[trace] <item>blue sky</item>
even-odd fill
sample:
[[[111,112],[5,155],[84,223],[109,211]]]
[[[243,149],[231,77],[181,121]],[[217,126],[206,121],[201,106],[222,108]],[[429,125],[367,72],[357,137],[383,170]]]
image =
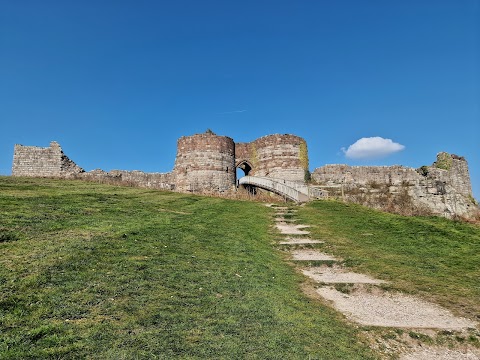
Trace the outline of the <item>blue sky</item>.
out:
[[[311,170],[328,163],[345,163],[353,165],[386,165],[399,164],[412,167],[431,164],[440,150],[465,156],[469,163],[475,197],[480,198],[480,0],[413,0],[391,1],[376,0],[204,1],[190,0],[160,1],[104,1],[2,0],[0,4],[0,174],[10,174],[14,144],[47,146],[52,139],[58,141],[71,159],[88,171],[96,168],[167,172],[173,168],[177,138],[211,129],[218,134],[230,136],[238,142],[252,140],[271,133],[291,133],[304,137],[308,142]],[[379,137],[392,140],[381,158],[347,157],[350,146],[362,138]]]

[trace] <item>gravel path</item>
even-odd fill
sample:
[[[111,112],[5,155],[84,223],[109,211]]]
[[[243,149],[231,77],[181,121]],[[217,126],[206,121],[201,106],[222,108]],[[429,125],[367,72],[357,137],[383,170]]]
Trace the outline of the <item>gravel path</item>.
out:
[[[306,250],[295,250],[291,252],[293,260],[312,261],[318,260],[323,261],[323,260],[330,261],[336,261],[337,259],[330,255],[320,252],[316,250],[308,250],[304,249]]]
[[[307,227],[309,226],[301,225],[297,225],[286,223],[277,223],[276,226],[279,231],[283,234],[290,235],[304,235],[309,234],[309,231],[303,230],[302,229]]]
[[[480,349],[457,350],[453,350],[442,348],[435,348],[431,347],[429,348],[423,348],[408,354],[404,354],[400,356],[400,360],[480,360]]]
[[[366,275],[353,272],[349,272],[338,266],[323,266],[321,267],[313,267],[306,269],[302,270],[303,274],[318,282],[323,283],[345,283],[368,284],[377,284],[386,283],[386,281],[375,279]]]
[[[385,293],[381,295],[355,291],[349,294],[345,294],[330,287],[324,287],[316,290],[320,295],[326,299],[332,301],[335,308],[345,314],[349,319],[364,325],[387,327],[414,328],[430,328],[456,330],[475,327],[475,323],[463,318],[456,317],[448,311],[434,304],[429,303],[414,297],[401,294],[397,294]]]
[[[282,245],[297,245],[316,244],[321,244],[325,242],[321,240],[316,240],[305,238],[288,238],[284,241],[280,241],[279,244]]]

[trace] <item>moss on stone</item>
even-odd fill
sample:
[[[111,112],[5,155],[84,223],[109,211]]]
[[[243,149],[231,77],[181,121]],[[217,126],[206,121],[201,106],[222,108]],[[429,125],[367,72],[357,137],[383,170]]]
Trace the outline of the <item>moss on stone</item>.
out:
[[[444,152],[437,154],[437,160],[434,165],[435,165],[436,168],[447,170],[450,170],[453,162],[452,157],[449,153]]]
[[[309,168],[309,164],[308,153],[307,145],[305,141],[303,141],[300,143],[299,150],[299,156],[302,168],[306,170],[310,169]]]

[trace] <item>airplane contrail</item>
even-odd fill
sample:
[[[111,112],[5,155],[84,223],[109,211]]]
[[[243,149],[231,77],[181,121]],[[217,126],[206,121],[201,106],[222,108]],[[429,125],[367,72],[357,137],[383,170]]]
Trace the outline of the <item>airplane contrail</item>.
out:
[[[235,110],[233,111],[221,112],[217,114],[226,114],[241,113],[248,111],[246,110]]]

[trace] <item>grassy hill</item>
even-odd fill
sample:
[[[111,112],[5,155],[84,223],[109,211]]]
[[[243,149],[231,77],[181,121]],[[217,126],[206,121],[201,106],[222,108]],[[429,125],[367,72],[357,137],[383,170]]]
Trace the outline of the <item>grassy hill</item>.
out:
[[[284,260],[284,255],[277,247],[271,209],[257,203],[70,181],[0,177],[0,359],[82,358],[103,359],[192,359],[199,358],[232,359],[376,359],[366,344],[362,330],[347,324],[341,316],[319,301],[306,296],[301,289],[303,278]],[[348,266],[390,281],[390,287],[432,299],[459,314],[474,319],[480,314],[480,227],[429,217],[405,217],[382,213],[354,205],[323,201],[299,207],[298,218],[312,225],[312,237],[327,239],[327,251],[342,257]]]
[[[357,330],[347,326],[335,312],[304,295],[300,289],[301,279],[283,259],[281,253],[275,249],[271,210],[261,204],[140,189],[116,187],[84,182],[0,177],[0,359],[78,358],[111,359],[231,358],[246,359],[375,359],[366,345],[361,343]]]

